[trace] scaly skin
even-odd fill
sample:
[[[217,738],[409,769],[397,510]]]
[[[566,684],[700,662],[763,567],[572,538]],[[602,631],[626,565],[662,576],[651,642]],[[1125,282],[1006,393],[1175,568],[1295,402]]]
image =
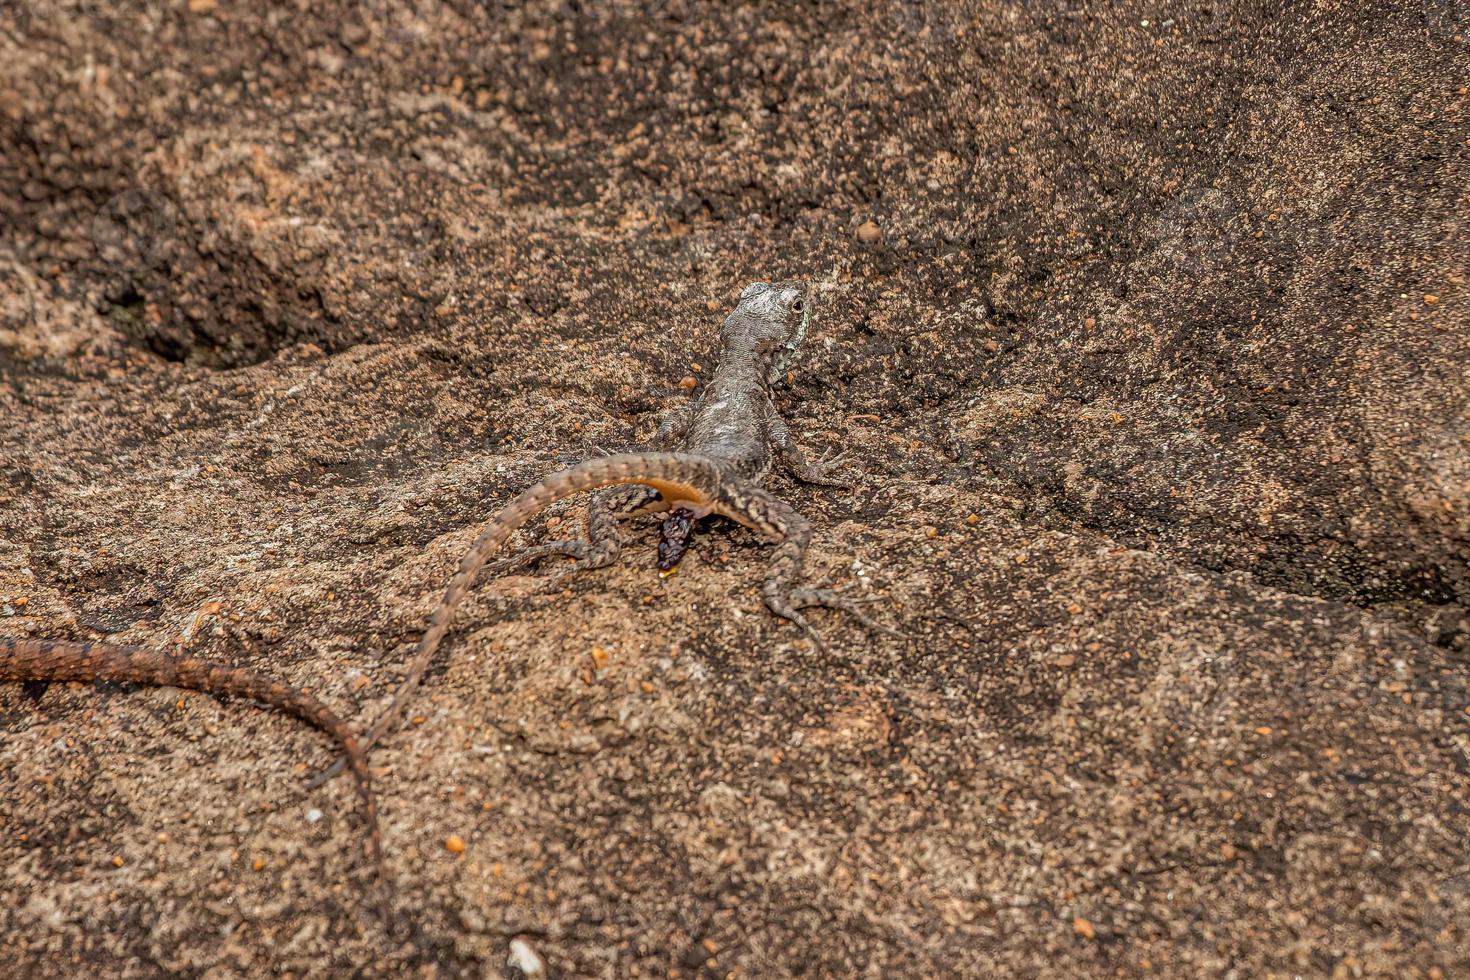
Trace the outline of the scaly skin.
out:
[[[363,751],[353,731],[319,699],[278,679],[245,668],[231,667],[199,658],[171,656],[152,649],[99,643],[7,638],[0,638],[0,681],[88,681],[103,680],[159,686],[169,686],[254,700],[288,713],[320,729],[340,743],[364,801],[370,855],[382,889],[380,910],[386,925],[390,922],[388,885],[375,799]]]
[[[661,565],[668,569],[682,556],[696,522],[712,514],[727,516],[778,543],[760,591],[769,610],[801,626],[820,648],[823,640],[799,610],[815,605],[845,610],[870,628],[901,635],[871,620],[857,608],[858,602],[835,592],[796,584],[811,533],[809,523],[792,507],[759,486],[777,458],[801,480],[827,485],[845,485],[827,476],[834,459],[814,464],[800,451],[775,406],[772,387],[783,374],[806,335],[807,315],[804,289],[792,283],[754,283],[744,290],[737,308],[723,321],[721,362],[696,405],[666,417],[659,430],[660,441],[678,440],[680,451],[630,453],[589,460],[548,477],[526,491],[493,519],[463,558],[420,641],[401,686],[363,739],[368,750],[393,726],[409,696],[421,680],[453,618],[454,611],[479,572],[512,533],[554,502],[579,492],[609,486],[618,487],[596,497],[588,509],[589,541],[551,541],[494,564],[492,571],[501,571],[556,554],[576,558],[568,572],[605,566],[615,560],[621,547],[619,523],[633,516],[676,510],[664,527]],[[342,769],[341,759],[311,783],[317,785]]]

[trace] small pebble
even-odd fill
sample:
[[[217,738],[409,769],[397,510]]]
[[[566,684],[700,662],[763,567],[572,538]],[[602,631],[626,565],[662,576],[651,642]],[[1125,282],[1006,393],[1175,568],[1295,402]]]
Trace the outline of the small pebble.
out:
[[[1076,662],[1076,657],[1071,654],[1066,654],[1058,657],[1054,662],[1057,667],[1064,668],[1070,668],[1074,666]]]
[[[1093,924],[1087,919],[1078,915],[1073,921],[1073,926],[1076,933],[1087,939],[1094,939],[1096,935],[1096,930]]]
[[[698,383],[697,379],[692,376],[687,375],[679,381],[678,386],[682,389],[692,389],[696,387]]]
[[[122,868],[125,863],[123,857],[119,855],[112,856],[111,862],[114,867]]]
[[[542,958],[524,939],[518,937],[510,940],[507,964],[517,968],[530,980],[546,976],[547,972],[546,964]]]
[[[462,837],[455,835],[451,835],[445,841],[445,849],[451,853],[456,855],[464,853],[466,848],[466,844]]]
[[[866,221],[859,225],[855,232],[857,240],[864,244],[874,244],[882,238],[882,231],[880,227],[871,221]]]
[[[311,808],[305,813],[305,818],[308,823],[314,824],[320,821],[324,815],[320,809],[316,808]]]

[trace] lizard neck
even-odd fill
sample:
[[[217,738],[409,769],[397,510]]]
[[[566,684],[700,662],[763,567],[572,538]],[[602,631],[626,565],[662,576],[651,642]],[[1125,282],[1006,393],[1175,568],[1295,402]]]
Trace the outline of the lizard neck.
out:
[[[712,376],[710,387],[734,386],[746,390],[756,388],[769,393],[772,384],[769,359],[752,351],[735,348],[725,350]]]

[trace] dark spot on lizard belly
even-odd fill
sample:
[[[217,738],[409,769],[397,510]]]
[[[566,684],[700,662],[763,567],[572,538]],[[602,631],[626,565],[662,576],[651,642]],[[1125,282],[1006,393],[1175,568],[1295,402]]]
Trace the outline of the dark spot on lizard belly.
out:
[[[663,519],[658,550],[658,569],[662,572],[669,572],[676,567],[687,551],[692,541],[698,520],[697,516],[686,507],[676,506]]]

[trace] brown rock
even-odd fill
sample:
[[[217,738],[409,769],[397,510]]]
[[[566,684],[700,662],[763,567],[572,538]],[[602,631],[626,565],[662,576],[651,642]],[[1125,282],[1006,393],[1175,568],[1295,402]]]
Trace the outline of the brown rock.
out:
[[[113,686],[0,684],[0,901],[17,926],[0,939],[7,975],[298,974],[319,962],[365,977],[478,974],[505,957],[505,930],[583,921],[596,936],[555,944],[561,974],[661,975],[716,942],[721,976],[1090,976],[1153,964],[1173,976],[1287,975],[1341,967],[1384,976],[1463,975],[1470,899],[1445,870],[1463,866],[1470,784],[1454,742],[1465,725],[1470,518],[1470,331],[1464,294],[1465,106],[1447,5],[1359,3],[1171,5],[1171,15],[1100,3],[1048,19],[1031,4],[822,5],[703,4],[698,19],[628,17],[625,4],[541,5],[413,4],[365,30],[359,4],[221,4],[210,16],[157,16],[158,3],[0,3],[0,590],[0,635],[103,637],[215,656],[311,685],[359,731],[396,686],[427,614],[477,530],[532,479],[583,455],[637,444],[680,375],[708,379],[721,319],[749,280],[792,275],[812,281],[813,336],[775,392],[800,445],[848,450],[862,486],[821,491],[774,473],[768,485],[812,523],[805,579],[855,597],[902,638],[866,631],[844,612],[803,609],[828,649],[765,611],[759,585],[772,545],[724,520],[707,522],[676,578],[649,568],[656,520],[632,522],[620,561],[541,592],[565,560],[475,583],[406,717],[373,752],[398,921],[425,942],[386,946],[363,906],[361,827],[346,780],[303,795],[298,784],[335,752],[314,730],[243,702]],[[581,536],[585,497],[520,530],[508,547]],[[487,845],[449,861],[422,860],[448,826]],[[614,684],[586,650],[618,650]],[[1106,908],[1090,942],[1071,920]]]

